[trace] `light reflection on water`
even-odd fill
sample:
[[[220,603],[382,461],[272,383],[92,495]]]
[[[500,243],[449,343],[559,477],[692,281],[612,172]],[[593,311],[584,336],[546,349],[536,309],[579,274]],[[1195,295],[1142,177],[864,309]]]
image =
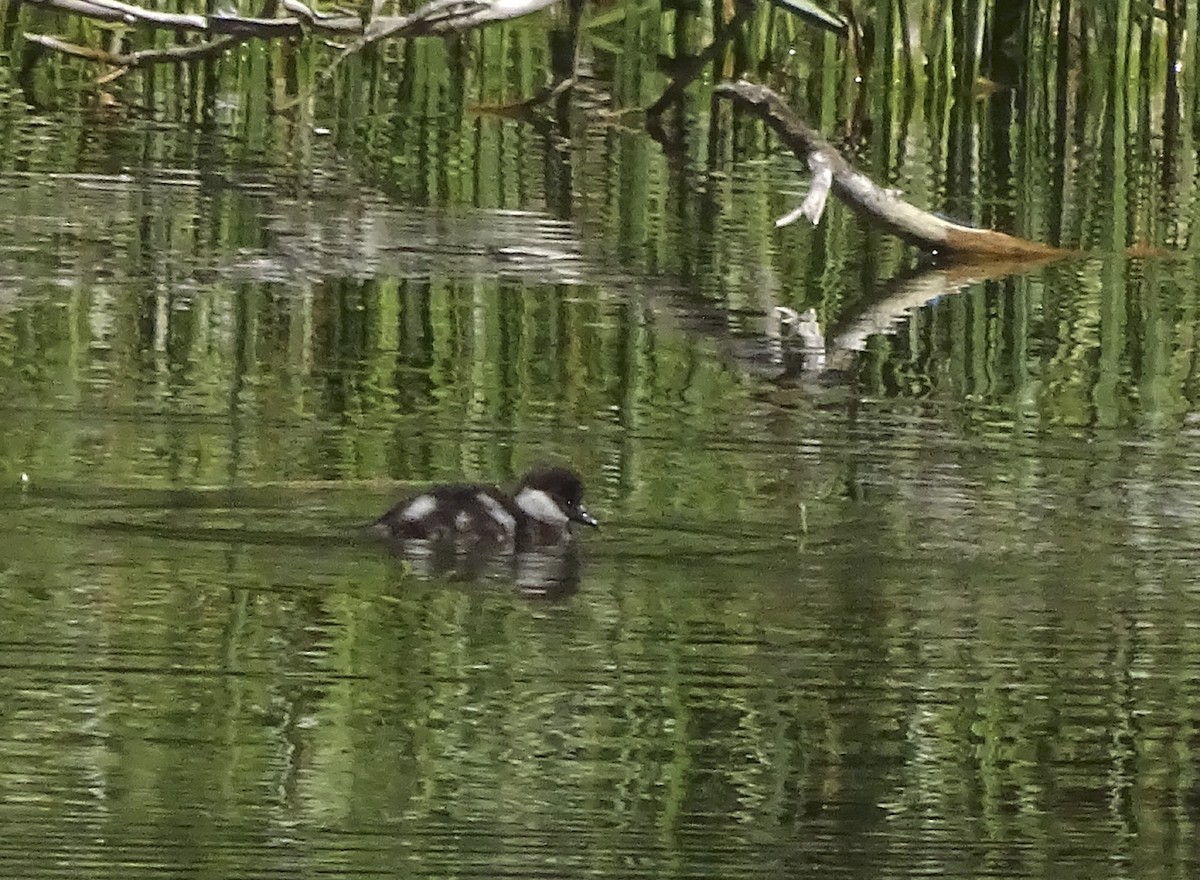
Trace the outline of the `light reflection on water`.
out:
[[[1200,603],[1187,536],[1195,510],[1170,498],[1139,496],[1147,470],[1193,471],[1193,453],[1061,440],[1040,464],[1024,462],[1026,484],[995,477],[996,455],[939,435],[936,420],[879,408],[865,424],[819,426],[840,435],[787,469],[777,446],[722,450],[734,481],[771,479],[737,508],[660,512],[662,490],[699,480],[686,460],[644,482],[616,471],[593,486],[594,504],[610,527],[584,541],[580,591],[565,602],[542,602],[497,579],[470,585],[416,577],[395,559],[338,537],[338,525],[391,497],[386,487],[271,488],[211,497],[187,492],[28,489],[2,513],[14,541],[5,575],[6,634],[1,645],[6,854],[31,876],[56,876],[86,866],[93,877],[202,871],[232,877],[291,869],[494,876],[497,871],[648,876],[914,876],[926,872],[1034,876],[1052,862],[1066,876],[1094,876],[1101,860],[1153,867],[1172,838],[1190,837],[1196,769],[1178,753],[1191,739],[1190,697],[1199,677],[1190,624]],[[793,518],[798,493],[812,500],[807,535]],[[813,499],[808,483],[828,470],[830,487]],[[58,838],[53,861],[28,858]]]
[[[55,191],[78,226],[32,265],[16,249],[0,250],[4,275],[25,279],[0,301],[4,427],[0,429],[0,527],[9,538],[0,569],[0,865],[19,876],[492,876],[918,877],[927,876],[1187,877],[1195,859],[1197,677],[1196,436],[1189,395],[1146,366],[1175,349],[1102,344],[1094,316],[1099,293],[1125,277],[1148,295],[1186,284],[1188,265],[1096,261],[973,286],[922,309],[827,385],[776,385],[762,379],[753,259],[737,271],[745,314],[723,324],[712,300],[585,258],[562,223],[545,217],[399,210],[372,196],[271,202],[261,186],[199,194],[191,187],[116,181],[93,200],[72,182]],[[533,596],[499,570],[478,580],[425,576],[352,532],[413,486],[444,479],[507,480],[543,455],[576,463],[604,529],[580,541],[578,586],[567,595]],[[213,213],[232,219],[223,239],[140,223]],[[140,264],[97,256],[103,240],[147,249]]]

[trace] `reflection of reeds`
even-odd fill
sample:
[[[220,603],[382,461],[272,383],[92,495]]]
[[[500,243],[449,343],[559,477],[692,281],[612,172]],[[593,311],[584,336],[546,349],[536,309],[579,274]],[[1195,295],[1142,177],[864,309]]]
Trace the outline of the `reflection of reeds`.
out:
[[[550,16],[484,30],[459,39],[397,41],[350,62],[325,91],[316,82],[327,53],[311,41],[298,46],[249,44],[238,54],[199,67],[136,72],[109,86],[118,100],[155,106],[168,120],[227,126],[236,138],[170,142],[171,163],[201,167],[270,158],[282,180],[304,183],[335,143],[338,160],[403,203],[511,208],[541,207],[572,221],[591,256],[685,284],[718,309],[765,314],[775,305],[815,306],[826,325],[852,319],[881,285],[912,267],[912,253],[836,208],[816,227],[773,231],[771,221],[798,203],[805,184],[794,162],[776,158],[774,143],[755,123],[713,102],[707,77],[683,90],[663,113],[671,135],[670,154],[638,132],[635,111],[663,95],[671,56],[694,56],[729,26],[723,6],[705,3],[664,13],[656,4],[627,4],[586,18],[578,42],[578,86],[563,107],[532,108],[519,122],[475,113],[473,108],[511,106],[543,90],[564,19]],[[910,201],[964,220],[1057,244],[1116,251],[1135,241],[1181,248],[1190,240],[1197,166],[1193,127],[1179,124],[1183,108],[1200,108],[1195,79],[1172,72],[1192,62],[1198,13],[1193,4],[1169,3],[1160,21],[1127,4],[1007,3],[903,0],[899,3],[841,3],[869,51],[859,57],[848,42],[803,24],[780,8],[761,7],[713,62],[712,73],[752,72],[767,81],[878,180],[901,189]],[[1099,383],[1094,373],[1146,349],[1121,343],[1147,329],[1151,316],[1132,313],[1119,272],[1111,270],[1099,294],[1065,298],[1044,329],[1062,346],[1048,366],[1079,371],[1071,382]],[[99,150],[120,150],[122,142],[100,119],[66,117],[66,138],[22,140],[11,112],[0,112],[0,163],[47,171],[88,165]],[[196,246],[237,239],[254,219],[217,214],[205,216]],[[1186,357],[1189,336],[1170,319],[1155,338],[1175,358]],[[47,60],[34,70],[67,81],[81,69],[64,60]],[[7,46],[37,12],[21,8],[4,20]],[[1104,327],[1101,344],[1119,347],[1099,358],[1086,356],[1087,333]],[[1159,357],[1134,371],[1161,371],[1173,357]],[[1020,384],[1022,372],[999,362],[991,366]],[[383,302],[395,294],[386,280],[371,294]],[[163,135],[147,135],[150,151],[167,149]],[[977,74],[994,87],[977,89]]]
[[[112,87],[204,136],[120,129],[68,112],[53,137],[32,137],[18,109],[0,105],[3,274],[47,279],[0,299],[0,398],[7,407],[0,464],[94,485],[215,485],[380,475],[490,478],[521,469],[533,448],[566,455],[605,480],[624,517],[668,520],[662,562],[597,556],[584,599],[561,614],[536,614],[501,595],[395,583],[356,556],[311,587],[315,559],[254,546],[137,543],[53,531],[9,542],[21,565],[89,586],[32,599],[4,584],[11,646],[104,644],[114,657],[215,657],[256,666],[215,686],[178,674],[150,687],[105,671],[87,728],[100,734],[114,817],[124,785],[151,804],[172,800],[177,752],[149,746],[176,738],[182,705],[210,759],[185,775],[194,789],[228,792],[232,780],[277,778],[281,754],[297,756],[305,808],[333,829],[367,815],[410,827],[468,804],[505,832],[556,829],[583,802],[595,828],[537,842],[624,859],[588,867],[614,876],[677,846],[683,817],[734,815],[755,846],[855,838],[864,814],[889,803],[887,847],[915,828],[925,867],[973,845],[946,816],[969,813],[989,859],[1005,841],[1053,839],[1076,852],[1085,823],[1057,821],[1062,803],[1100,804],[1086,826],[1109,842],[1120,817],[1135,815],[1151,874],[1164,840],[1193,841],[1195,620],[1184,555],[1096,553],[1079,522],[1054,509],[1110,487],[1139,507],[1138,522],[1110,525],[1154,541],[1159,487],[1189,464],[1175,452],[1118,445],[1085,462],[1029,441],[1045,425],[1172,427],[1196,409],[1199,300],[1194,257],[1131,259],[1118,253],[1132,240],[1185,248],[1196,203],[1194,130],[1178,124],[1164,69],[1180,46],[1196,47],[1197,4],[1172,4],[1188,40],[1172,42],[1131,4],[1030,3],[1006,91],[976,97],[973,73],[997,77],[996,3],[853,4],[876,35],[862,84],[845,45],[764,7],[751,19],[749,37],[716,62],[724,74],[751,67],[912,201],[1034,238],[1109,252],[1023,277],[984,281],[918,310],[866,344],[856,377],[868,394],[927,397],[991,446],[928,446],[911,413],[789,411],[769,404],[685,330],[673,331],[614,284],[570,283],[503,274],[496,250],[455,251],[446,241],[472,205],[471,246],[485,242],[507,209],[542,209],[565,220],[594,263],[667,278],[724,315],[811,304],[828,324],[865,315],[876,292],[911,266],[911,253],[835,208],[816,227],[775,231],[771,221],[799,201],[800,177],[760,128],[692,85],[672,111],[681,150],[668,159],[651,139],[574,111],[544,130],[471,113],[472,106],[518,101],[541,87],[549,56],[543,23],[496,28],[453,43],[408,41],[347,64],[333,85],[282,116],[275,110],[314,87],[319,49],[256,46],[203,68],[141,72]],[[655,5],[634,4],[582,44],[584,74],[604,82],[612,109],[645,106],[665,87],[655,57],[707,39],[720,10],[666,16]],[[817,567],[805,551],[728,567],[728,585],[696,589],[699,567],[670,557],[682,541],[671,515],[724,524],[809,504]],[[95,168],[135,147],[142,166],[227,171],[235,182],[265,156],[273,168],[268,187],[243,190],[201,176],[160,186],[123,185],[89,202],[67,183],[29,187],[30,176]],[[245,800],[213,794],[212,824],[179,816],[202,852],[217,852],[222,829],[247,827]],[[434,205],[427,225],[373,226],[371,184],[398,202]],[[263,213],[287,216],[301,250],[342,262],[290,273],[281,230],[262,228]],[[912,565],[939,514],[960,539],[935,572]],[[24,750],[47,740],[42,712],[12,715],[8,740]],[[44,88],[91,82],[69,61],[39,65]],[[76,829],[101,775],[89,773],[63,821]],[[260,259],[280,277],[232,277],[213,268]],[[1195,79],[1174,81],[1188,120],[1200,106]],[[519,244],[561,247],[548,218]],[[376,874],[413,859],[412,839],[398,841]],[[384,250],[413,261],[356,275]],[[312,181],[333,178],[351,194],[312,194]],[[249,861],[272,847],[242,846]]]

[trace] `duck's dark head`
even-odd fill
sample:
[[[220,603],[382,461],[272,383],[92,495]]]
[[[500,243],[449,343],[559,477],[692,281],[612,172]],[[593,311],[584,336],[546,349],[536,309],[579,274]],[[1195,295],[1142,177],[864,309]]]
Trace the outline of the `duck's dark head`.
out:
[[[561,467],[541,467],[531,471],[523,478],[514,495],[515,503],[525,515],[541,523],[565,528],[569,522],[576,522],[597,528],[598,522],[587,510],[582,502],[583,486],[581,479],[574,471]]]

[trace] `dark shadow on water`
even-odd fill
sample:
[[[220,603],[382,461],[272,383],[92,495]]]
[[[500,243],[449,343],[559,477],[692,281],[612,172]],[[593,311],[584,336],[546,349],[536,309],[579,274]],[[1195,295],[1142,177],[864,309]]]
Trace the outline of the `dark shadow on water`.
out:
[[[184,524],[175,525],[162,522],[141,522],[110,520],[85,524],[86,528],[102,531],[117,532],[164,540],[268,546],[327,547],[345,547],[360,542],[349,529],[323,532],[312,530],[293,532],[236,527]]]
[[[109,519],[78,524],[87,529],[166,542],[186,542],[265,547],[291,547],[332,552],[361,552],[365,559],[381,553],[400,564],[404,576],[431,581],[441,580],[456,583],[511,583],[527,596],[561,600],[579,591],[582,567],[579,548],[574,544],[509,552],[482,549],[458,550],[443,543],[384,541],[364,530],[361,523],[322,526],[318,523],[307,523],[295,530],[222,525],[209,522],[165,522],[183,512],[158,509],[147,521]],[[254,511],[239,508],[227,514],[232,518],[254,516]],[[266,510],[257,518],[269,520],[279,510]]]
[[[424,580],[447,580],[451,582],[466,584],[511,582],[524,596],[554,600],[564,599],[573,595],[579,590],[583,565],[576,544],[534,548],[513,552],[457,549],[446,542],[410,541],[389,541],[380,543],[387,553],[401,564],[405,575],[412,575]]]

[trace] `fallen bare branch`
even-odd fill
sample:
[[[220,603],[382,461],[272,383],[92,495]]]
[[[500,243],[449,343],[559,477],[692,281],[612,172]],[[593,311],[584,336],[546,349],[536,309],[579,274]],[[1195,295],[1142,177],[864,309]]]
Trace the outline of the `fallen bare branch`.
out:
[[[319,32],[352,36],[362,34],[363,26],[359,17],[347,15],[325,15],[316,12],[299,0],[282,0],[283,7],[293,15],[284,17],[250,17],[218,12],[210,16],[161,12],[115,0],[27,0],[30,4],[63,11],[101,21],[116,22],[153,28],[266,39],[298,37],[307,29]],[[73,51],[75,57],[91,57]]]
[[[461,32],[493,22],[510,20],[531,14],[558,3],[560,0],[432,0],[409,15],[372,20],[368,26],[364,37],[373,41],[396,35],[407,37]]]
[[[166,62],[183,62],[211,56],[246,38],[273,39],[299,37],[307,31],[358,37],[334,62],[330,71],[346,56],[389,37],[409,37],[465,31],[492,22],[508,20],[537,12],[561,0],[433,0],[407,16],[375,16],[365,28],[359,17],[345,14],[329,15],[316,12],[302,0],[280,0],[289,17],[270,17],[274,4],[263,18],[224,13],[205,15],[160,12],[117,0],[26,0],[34,5],[55,9],[98,20],[163,29],[222,35],[227,38],[187,47],[162,50],[141,50],[123,56],[75,44],[45,35],[29,35],[33,42],[55,51],[102,63],[130,67]]]
[[[240,40],[235,37],[222,37],[212,41],[162,49],[147,49],[125,54],[115,54],[102,50],[70,43],[48,35],[25,33],[25,39],[49,49],[68,55],[121,68],[134,68],[160,63],[184,63],[221,55]]]
[[[817,132],[809,127],[792,112],[776,94],[766,87],[745,81],[721,83],[715,93],[749,109],[765,121],[794,153],[812,169],[817,177],[801,212],[815,223],[823,206],[822,182],[826,173],[832,178],[832,190],[862,217],[926,251],[964,258],[1032,258],[1069,253],[1058,248],[1008,235],[1000,232],[963,225],[939,217],[903,200],[898,192],[881,187],[855,168]]]
[[[190,14],[164,13],[125,3],[118,0],[27,0],[34,5],[66,11],[92,18],[108,21],[119,21],[129,24],[142,24],[165,29],[205,32],[209,29],[205,16]]]
[[[528,15],[560,2],[560,0],[433,0],[406,16],[390,16],[373,18],[367,26],[361,38],[348,46],[326,71],[327,77],[349,55],[359,52],[373,44],[391,37],[410,37],[463,32],[492,22],[509,20]]]
[[[330,14],[318,12],[299,0],[280,0],[283,8],[314,29],[321,31],[352,34],[362,33],[362,20],[357,16],[342,14]]]
[[[47,8],[51,8],[97,20],[112,22],[125,22],[126,18],[123,14],[115,10],[99,6],[86,0],[26,0],[32,5]]]
[[[364,46],[403,31],[410,35],[422,35],[436,33],[439,28],[448,28],[451,22],[465,21],[489,8],[488,0],[433,0],[407,16],[381,16],[370,20],[363,36]]]
[[[208,18],[208,30],[212,33],[234,35],[246,38],[253,37],[263,39],[288,38],[301,36],[306,28],[298,18],[251,18],[221,14],[214,14]]]

